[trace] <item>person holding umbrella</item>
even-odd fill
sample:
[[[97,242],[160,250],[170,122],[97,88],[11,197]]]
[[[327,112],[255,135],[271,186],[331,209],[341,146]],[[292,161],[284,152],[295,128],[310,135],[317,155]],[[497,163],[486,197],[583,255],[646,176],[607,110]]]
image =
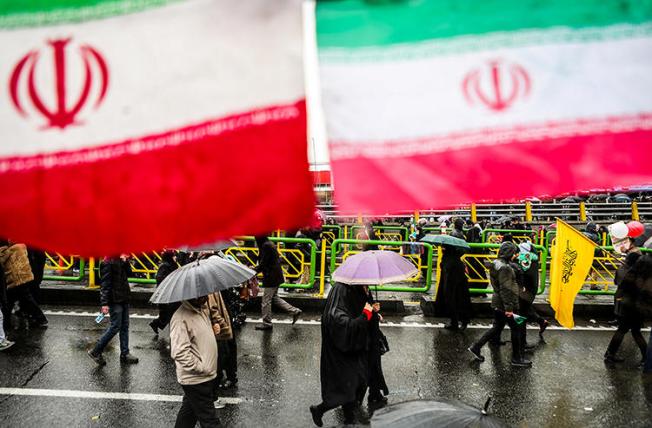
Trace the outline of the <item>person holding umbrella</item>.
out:
[[[347,258],[338,269],[333,272],[332,278],[334,284],[329,293],[321,320],[321,331],[322,339],[320,364],[321,404],[309,406],[313,421],[319,427],[323,426],[322,416],[326,412],[342,405],[346,423],[352,423],[354,418],[353,411],[358,401],[362,398],[368,385],[375,388],[386,389],[383,378],[369,385],[369,366],[370,356],[368,350],[373,317],[379,317],[380,304],[372,306],[369,302],[368,285],[380,285],[396,281],[403,281],[417,274],[418,270],[413,264],[393,251],[366,251]],[[379,355],[377,362],[372,355],[372,360],[380,364]]]
[[[368,357],[367,352],[368,330],[374,309],[367,301],[367,296],[362,286],[339,283],[335,283],[329,293],[321,320],[322,345],[321,349],[320,372],[322,403],[309,407],[314,423],[319,427],[323,426],[322,417],[326,411],[342,406],[346,423],[353,423],[354,417],[353,413],[358,397],[363,394],[367,386],[367,377]]]
[[[220,422],[215,412],[214,399],[218,352],[216,336],[226,325],[214,328],[209,307],[207,303],[210,295],[239,285],[255,276],[254,271],[238,263],[217,257],[194,261],[170,274],[155,291],[150,300],[153,304],[167,304],[175,302],[182,303],[171,319],[170,328],[171,355],[176,365],[177,380],[184,390],[182,405],[177,416],[175,428],[193,428],[198,420],[202,427],[219,427]]]
[[[174,250],[165,249],[161,255],[161,262],[158,268],[155,279],[157,287],[164,281],[166,277],[178,268]],[[156,335],[168,325],[174,313],[178,308],[180,304],[176,302],[169,304],[159,305],[159,313],[158,317],[149,323],[150,326]]]

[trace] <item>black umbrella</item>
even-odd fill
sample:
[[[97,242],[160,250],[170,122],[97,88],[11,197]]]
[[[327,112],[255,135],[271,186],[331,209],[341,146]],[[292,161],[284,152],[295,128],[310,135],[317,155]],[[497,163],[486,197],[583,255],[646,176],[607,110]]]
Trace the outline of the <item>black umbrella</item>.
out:
[[[163,281],[150,298],[150,302],[157,304],[169,303],[192,299],[212,294],[216,292],[235,287],[247,281],[256,275],[255,271],[238,263],[215,256],[206,259],[194,261],[174,271]]]
[[[491,399],[489,398],[485,404],[485,408],[481,410],[457,401],[418,400],[405,402],[389,406],[375,412],[371,420],[371,427],[376,428],[464,428],[504,428],[508,426],[503,422],[487,414],[487,410]]]

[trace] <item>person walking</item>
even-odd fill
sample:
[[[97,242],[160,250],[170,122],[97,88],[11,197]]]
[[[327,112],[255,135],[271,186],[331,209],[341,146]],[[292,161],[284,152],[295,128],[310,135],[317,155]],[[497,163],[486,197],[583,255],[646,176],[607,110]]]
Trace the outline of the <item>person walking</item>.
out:
[[[175,428],[194,428],[198,420],[201,428],[214,428],[222,426],[214,407],[215,381],[217,370],[218,349],[207,303],[209,298],[204,296],[194,299],[183,301],[172,317],[170,324],[170,337],[171,357],[175,362],[177,379],[184,392],[182,403],[176,418]]]
[[[329,292],[321,320],[321,333],[322,339],[320,360],[321,404],[309,406],[313,421],[317,427],[323,426],[322,418],[325,412],[342,406],[346,423],[353,423],[357,400],[367,387],[368,365],[368,356],[367,352],[369,324],[372,318],[373,308],[367,301],[368,297],[361,286],[335,283]]]
[[[450,317],[450,321],[444,328],[450,330],[465,330],[471,318],[471,303],[467,276],[466,275],[464,263],[461,259],[463,252],[456,247],[448,245],[442,245],[443,256],[440,266],[441,271],[440,276],[440,283],[437,293],[437,300],[441,299],[441,309]]]
[[[380,303],[374,299],[367,286],[362,286],[367,296],[367,301],[372,307],[372,316],[368,326],[368,346],[367,344],[368,364],[367,382],[368,390],[368,406],[374,408],[381,407],[387,403],[387,396],[389,391],[382,368],[382,356],[390,350],[385,336],[380,329],[380,323],[382,319],[380,312]],[[364,389],[362,395],[358,398],[358,402],[362,402],[364,398]]]
[[[228,343],[234,340],[231,318],[221,292],[217,292],[208,296],[208,302],[209,312],[213,330],[218,348],[217,375],[215,385],[216,389],[221,386],[223,378],[223,371],[227,371],[227,378],[230,382],[229,387],[234,386],[237,381],[237,376],[234,372],[232,364],[232,360],[237,358],[237,355],[231,355],[232,350]]]
[[[48,327],[48,321],[43,312],[34,299],[29,287],[35,277],[30,264],[27,248],[24,244],[15,243],[15,244],[4,241],[0,244],[0,263],[4,270],[6,277],[7,299],[7,307],[4,314],[5,318],[5,329],[11,328],[11,313],[16,301],[19,303],[21,311],[28,316],[30,326],[44,328]]]
[[[262,310],[262,324],[255,327],[256,330],[270,330],[273,328],[272,323],[272,304],[274,304],[284,311],[292,314],[292,324],[295,324],[303,311],[293,306],[278,296],[278,289],[285,281],[278,252],[273,243],[265,236],[260,236],[256,238],[256,243],[259,250],[259,262],[256,271],[262,273],[263,277],[263,292],[261,312]]]
[[[114,335],[119,334],[120,350],[120,362],[124,364],[133,364],[138,363],[138,359],[129,352],[129,311],[130,289],[128,279],[132,272],[127,254],[116,258],[105,258],[102,262],[100,269],[100,295],[101,313],[110,315],[110,325],[102,336],[97,342],[93,349],[88,351],[88,355],[100,366],[107,365],[102,353]]]
[[[517,277],[517,282],[520,288],[519,299],[519,307],[522,315],[526,317],[528,322],[536,322],[539,326],[539,336],[543,340],[543,332],[547,329],[549,322],[539,315],[534,308],[533,304],[539,287],[539,269],[538,256],[532,251],[533,247],[530,241],[519,243],[519,253],[517,259],[518,268],[516,269]],[[524,348],[529,349],[535,347],[527,344],[526,338],[527,334],[526,324],[522,324],[522,340]]]
[[[481,362],[485,360],[480,352],[482,347],[491,340],[495,341],[506,324],[511,328],[512,354],[511,365],[519,367],[531,367],[531,362],[523,358],[521,327],[515,322],[514,315],[519,311],[519,287],[516,281],[516,273],[511,263],[517,258],[518,247],[511,241],[501,243],[497,257],[490,268],[490,281],[494,291],[492,298],[492,306],[494,310],[494,321],[492,327],[475,343],[467,349],[473,354],[475,359]]]
[[[171,303],[158,305],[159,311],[158,317],[150,322],[149,325],[156,335],[168,325],[174,313],[180,305],[179,301]],[[173,272],[178,268],[175,258],[175,252],[172,250],[165,250],[161,255],[161,262],[158,268],[156,276],[156,285],[157,287]]]
[[[643,366],[646,360],[647,344],[641,333],[644,319],[637,306],[638,295],[637,282],[645,279],[642,274],[643,260],[642,264],[637,266],[638,262],[642,257],[640,253],[629,253],[626,257],[625,264],[620,268],[615,278],[617,289],[615,296],[615,304],[614,311],[618,322],[616,331],[612,337],[604,356],[604,361],[609,364],[623,362],[624,360],[616,356],[616,354],[627,332],[631,332],[632,337],[638,346],[641,353],[641,365]]]
[[[6,283],[4,271],[0,266],[0,351],[4,351],[8,349],[15,343],[7,339],[6,334],[4,328],[4,319],[3,312],[6,312],[5,308],[7,303],[6,294]]]

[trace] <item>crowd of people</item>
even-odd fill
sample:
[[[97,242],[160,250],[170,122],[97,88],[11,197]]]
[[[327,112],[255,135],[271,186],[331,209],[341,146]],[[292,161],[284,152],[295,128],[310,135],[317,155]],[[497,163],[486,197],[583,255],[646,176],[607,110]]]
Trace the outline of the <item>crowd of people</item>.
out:
[[[213,404],[221,390],[237,386],[237,334],[245,319],[243,308],[248,297],[257,293],[256,279],[239,287],[190,300],[159,305],[159,315],[149,325],[156,336],[169,325],[171,356],[176,365],[177,379],[185,394],[176,421],[176,427],[192,427],[198,422],[205,427],[221,426]],[[382,369],[382,355],[389,350],[389,345],[381,330],[382,318],[380,305],[365,286],[336,283],[331,286],[321,320],[321,358],[320,363],[321,403],[309,407],[314,423],[322,427],[322,417],[328,411],[341,406],[347,423],[354,421],[354,410],[367,397],[369,407],[384,406],[389,390]],[[507,344],[500,336],[506,325],[510,328],[512,365],[518,367],[531,367],[532,363],[526,356],[535,347],[527,342],[526,323],[537,323],[541,339],[550,322],[535,311],[533,303],[539,288],[539,259],[531,241],[516,243],[509,234],[504,234],[496,258],[488,267],[492,293],[493,325],[467,349],[476,361],[483,362],[482,348],[486,345],[499,346]],[[652,371],[652,352],[641,332],[645,318],[652,317],[652,256],[643,254],[631,241],[625,248],[623,262],[615,276],[616,291],[614,312],[616,329],[604,355],[605,363],[614,364],[622,362],[617,353],[627,332],[631,334],[641,353],[641,365],[646,373]],[[43,277],[45,253],[3,240],[0,244],[0,351],[13,346],[2,330],[11,327],[12,314],[20,316],[29,328],[45,328],[49,324],[38,304],[38,290]],[[129,318],[131,265],[127,255],[102,260],[100,271],[100,297],[101,315],[110,315],[110,324],[87,354],[100,366],[107,364],[103,352],[114,336],[119,335],[120,363],[135,364],[140,360],[129,349]],[[468,266],[461,260],[465,253],[459,246],[443,244],[437,299],[437,314],[448,318],[445,328],[452,332],[465,330],[473,317],[471,301]],[[273,330],[272,305],[290,314],[294,325],[302,312],[278,296],[278,289],[285,281],[278,249],[267,237],[256,237],[259,256],[256,271],[263,275],[262,321],[255,330]],[[181,266],[208,257],[224,257],[222,253],[214,251],[186,252],[166,250],[162,254],[156,277],[157,286]],[[457,218],[444,231],[453,237],[468,242],[479,242],[486,225]],[[361,239],[374,240],[378,238],[373,225],[368,222],[359,234]],[[589,223],[585,230],[586,237],[598,242],[600,231],[597,225]],[[416,242],[425,235],[422,222],[411,228],[411,239]],[[511,222],[501,227],[524,229],[522,224]],[[379,246],[368,242],[362,250],[376,250]],[[298,231],[297,236],[305,235],[308,231]]]

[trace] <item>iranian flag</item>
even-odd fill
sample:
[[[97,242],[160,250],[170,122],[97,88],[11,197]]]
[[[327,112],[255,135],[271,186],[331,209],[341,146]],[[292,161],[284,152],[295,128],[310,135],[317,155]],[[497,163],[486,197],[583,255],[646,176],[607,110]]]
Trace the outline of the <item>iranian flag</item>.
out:
[[[494,201],[651,182],[652,173],[652,2],[639,0],[527,1],[495,0],[447,0],[385,1],[348,0],[317,3],[316,19],[322,93],[336,196],[341,207],[347,211],[376,213],[443,207],[480,201]]]
[[[314,199],[307,162],[305,93],[303,79],[303,21],[301,0],[200,0],[178,1],[152,0],[58,0],[26,2],[0,0],[0,236],[64,253],[103,255],[211,241],[238,234],[252,234],[300,226],[311,221]]]

